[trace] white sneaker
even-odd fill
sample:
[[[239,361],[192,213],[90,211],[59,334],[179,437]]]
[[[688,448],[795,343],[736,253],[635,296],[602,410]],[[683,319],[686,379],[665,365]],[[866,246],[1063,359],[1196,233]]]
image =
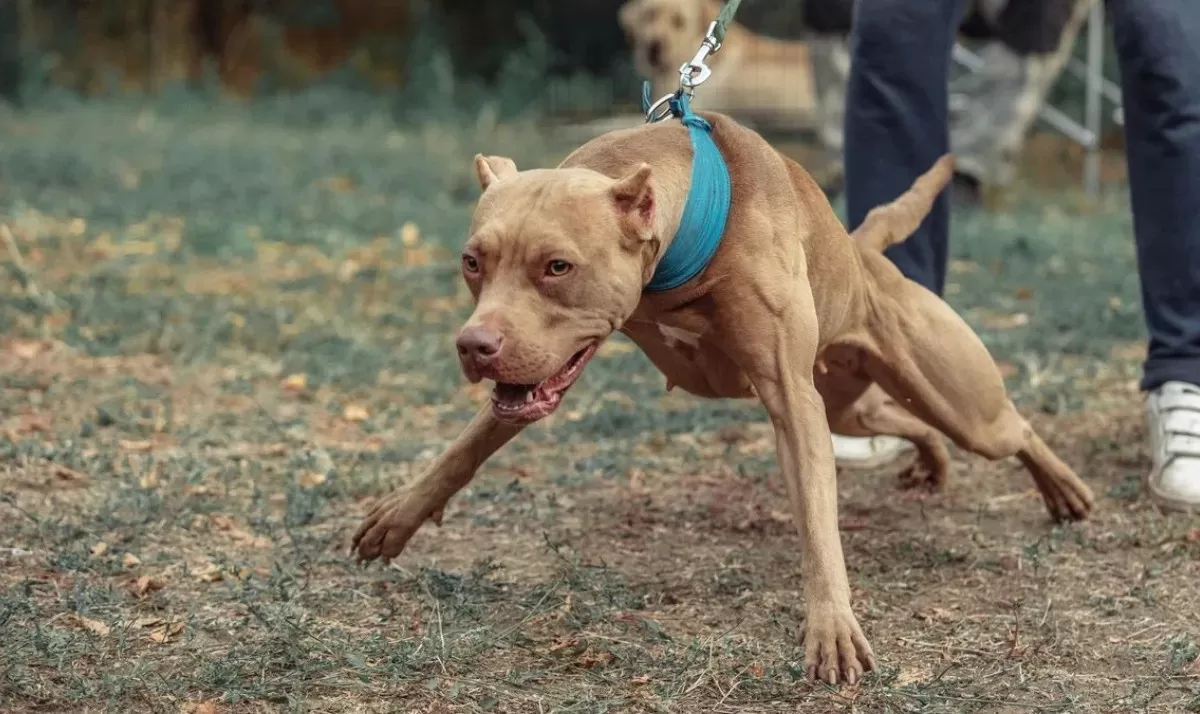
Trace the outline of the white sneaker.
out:
[[[837,465],[845,468],[870,469],[880,467],[898,459],[914,447],[911,442],[901,438],[892,436],[852,437],[832,434],[835,459]]]
[[[1200,509],[1200,386],[1171,380],[1149,394],[1147,401],[1149,439],[1153,461],[1147,484],[1151,497],[1163,506],[1180,510]]]

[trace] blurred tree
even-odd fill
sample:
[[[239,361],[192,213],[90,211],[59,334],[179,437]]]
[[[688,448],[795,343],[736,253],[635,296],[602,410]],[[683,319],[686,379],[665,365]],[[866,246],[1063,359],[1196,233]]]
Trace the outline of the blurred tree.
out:
[[[22,15],[19,0],[0,0],[0,96],[14,103],[19,103],[22,74],[23,50],[24,44]]]

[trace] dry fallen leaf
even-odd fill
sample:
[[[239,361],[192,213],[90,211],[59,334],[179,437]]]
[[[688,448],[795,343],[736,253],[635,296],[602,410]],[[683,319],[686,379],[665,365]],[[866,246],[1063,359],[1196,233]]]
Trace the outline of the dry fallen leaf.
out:
[[[650,682],[650,677],[645,675],[640,675],[630,679],[630,684],[637,685],[644,685]]]
[[[578,639],[572,638],[557,638],[554,643],[549,646],[546,651],[548,653],[552,653],[571,647],[577,646],[579,642]]]
[[[130,590],[134,596],[140,599],[144,597],[149,593],[160,589],[163,587],[162,583],[154,579],[147,575],[138,578],[131,584]]]
[[[185,626],[182,623],[175,622],[163,625],[156,628],[150,633],[149,638],[153,642],[161,644],[168,642],[182,632]]]
[[[263,549],[270,547],[271,543],[266,537],[258,536],[239,526],[233,518],[223,513],[212,513],[209,518],[215,529],[229,534],[230,538],[236,542],[256,548]]]
[[[589,647],[580,655],[575,659],[575,665],[586,669],[590,669],[607,665],[615,659],[615,656],[607,650],[595,651]]]
[[[121,562],[124,567],[129,568],[133,568],[140,564],[140,559],[135,555],[131,553],[125,553],[122,557]]]
[[[60,482],[77,482],[86,480],[87,477],[83,474],[61,465],[54,465],[53,476]]]
[[[298,481],[301,486],[305,488],[310,488],[326,483],[327,477],[325,473],[312,471],[303,473],[299,476]]]
[[[157,487],[160,482],[158,470],[157,468],[153,468],[139,478],[139,486],[144,489],[152,489]]]
[[[282,385],[284,389],[291,391],[303,391],[307,386],[307,374],[299,373],[288,375],[283,381]]]
[[[119,445],[123,450],[138,452],[144,452],[151,451],[154,447],[154,442],[150,440],[120,440]]]
[[[343,416],[347,421],[356,422],[366,421],[369,417],[369,412],[364,406],[357,404],[348,404],[343,411]]]
[[[944,622],[956,619],[953,613],[945,608],[936,607],[932,607],[926,610],[913,612],[914,617],[927,623],[938,621]]]
[[[75,615],[76,622],[85,630],[101,637],[109,635],[110,630],[109,626],[103,622],[78,615]]]
[[[164,622],[161,618],[150,616],[145,617],[140,617],[133,621],[132,627],[141,629],[158,626]]]
[[[401,241],[404,246],[409,248],[414,247],[420,242],[420,231],[417,225],[411,221],[407,221],[402,226],[400,230],[400,235]]]
[[[1008,315],[989,315],[982,320],[983,327],[996,330],[1011,329],[1029,324],[1029,316],[1024,313],[1015,313]]]
[[[8,346],[13,355],[22,360],[30,360],[49,350],[54,343],[44,340],[13,340]]]
[[[51,417],[47,414],[26,413],[19,418],[20,423],[17,429],[18,433],[24,434],[41,433],[48,433],[52,431]]]
[[[216,582],[222,580],[224,576],[222,568],[212,563],[208,563],[193,571],[194,577],[203,582]]]
[[[216,702],[206,701],[199,702],[186,702],[181,705],[180,710],[180,714],[218,714],[219,710]]]
[[[104,555],[108,551],[109,547],[107,543],[103,541],[99,541],[92,546],[90,550],[91,555],[98,557]]]
[[[898,674],[892,686],[901,686],[924,680],[928,677],[928,673],[923,670],[915,668],[909,668],[901,666]]]

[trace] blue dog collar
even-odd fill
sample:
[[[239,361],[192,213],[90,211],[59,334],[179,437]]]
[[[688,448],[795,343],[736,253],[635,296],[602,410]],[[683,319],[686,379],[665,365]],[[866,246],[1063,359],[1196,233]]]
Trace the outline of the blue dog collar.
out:
[[[717,252],[727,223],[731,200],[731,183],[728,168],[711,134],[712,127],[706,120],[691,111],[687,96],[680,91],[669,102],[671,113],[688,127],[693,151],[691,182],[685,205],[676,234],[666,250],[645,290],[653,292],[660,292],[677,288],[701,273]],[[643,86],[643,105],[649,111],[649,82]]]

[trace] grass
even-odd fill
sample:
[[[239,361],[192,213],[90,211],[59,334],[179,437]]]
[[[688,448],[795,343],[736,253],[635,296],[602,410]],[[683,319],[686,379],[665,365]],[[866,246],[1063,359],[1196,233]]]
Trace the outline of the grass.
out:
[[[456,120],[397,120],[368,100],[316,93],[251,105],[93,103],[40,109],[0,119],[0,211],[15,235],[0,318],[0,709],[7,711],[583,712],[628,711],[1084,712],[1200,710],[1195,586],[1200,555],[1200,519],[1163,514],[1140,498],[1139,477],[1148,465],[1136,382],[1143,341],[1128,212],[1119,191],[1083,213],[1063,208],[1061,198],[1024,198],[1010,214],[959,216],[949,295],[1000,360],[1019,406],[1102,497],[1096,518],[1077,526],[1052,527],[1018,466],[957,455],[949,493],[923,502],[898,498],[890,475],[844,475],[840,484],[843,534],[857,611],[882,667],[853,691],[803,683],[796,635],[802,614],[797,548],[764,414],[754,403],[703,402],[662,390],[662,379],[626,340],[614,339],[591,366],[564,411],[502,450],[449,509],[443,528],[424,528],[392,566],[355,567],[344,548],[366,505],[421,467],[459,431],[485,393],[461,380],[453,359],[452,334],[471,307],[454,265],[476,194],[469,163],[474,152],[509,153],[523,166],[550,165],[567,151],[534,124],[483,113]]]

